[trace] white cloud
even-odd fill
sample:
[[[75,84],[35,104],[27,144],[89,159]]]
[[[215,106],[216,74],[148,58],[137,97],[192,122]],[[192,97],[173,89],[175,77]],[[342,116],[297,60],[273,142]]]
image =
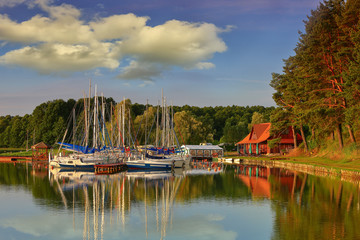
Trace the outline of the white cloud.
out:
[[[144,82],[138,86],[141,87],[145,87],[149,85],[153,85],[154,83],[155,82],[148,80],[144,80],[146,81],[142,81]]]
[[[0,0],[0,7],[13,7],[17,5],[21,4],[25,2],[25,0]]]
[[[0,14],[0,40],[3,40],[11,42],[30,43],[38,43],[45,42],[49,43],[53,42],[70,44],[89,43],[93,42],[94,38],[93,34],[90,30],[89,26],[85,25],[75,17],[70,15],[61,15],[57,18],[50,18],[38,15],[37,15],[26,21],[18,23],[9,19],[7,15]]]
[[[209,69],[214,67],[216,66],[212,63],[208,62],[200,62],[196,64],[196,66],[195,64],[196,68],[201,69]]]
[[[171,20],[162,25],[160,25],[153,27],[145,27],[137,34],[132,35],[131,38],[123,42],[123,46],[125,53],[137,56],[141,59],[147,61],[152,61],[175,65],[179,65],[185,67],[189,67],[193,66],[200,61],[206,59],[210,59],[215,52],[222,52],[226,50],[226,45],[217,35],[218,28],[215,25],[207,23],[192,23],[174,20]]]
[[[153,80],[153,77],[157,77],[161,75],[162,71],[167,67],[163,66],[154,64],[155,63],[145,62],[131,61],[130,64],[123,69],[121,74],[117,75],[119,79],[126,79],[131,80],[136,79]]]
[[[95,76],[102,76],[102,74],[100,70],[99,69],[95,69],[94,73],[92,74]]]
[[[121,71],[117,78],[124,79],[142,79],[148,81],[160,76],[162,72],[170,69],[174,66],[181,67],[185,69],[208,69],[214,67],[214,63],[208,62],[216,52],[222,53],[228,48],[218,35],[223,32],[228,31],[232,28],[220,29],[211,23],[193,23],[182,21],[172,20],[156,26],[147,26],[148,17],[139,17],[133,14],[115,15],[103,18],[98,18],[87,23],[81,20],[81,11],[68,4],[62,4],[58,6],[52,6],[48,0],[35,0],[32,7],[39,7],[49,16],[37,15],[23,22],[16,22],[4,14],[0,14],[0,45],[10,42],[15,42],[25,44],[23,47],[11,50],[0,56],[0,64],[9,65],[15,65],[33,69],[44,74],[83,71],[99,68],[118,69]],[[128,65],[119,69],[120,63],[124,57],[132,59]],[[0,0],[0,6],[8,3],[8,1]]]
[[[62,19],[68,19],[69,21],[73,18],[75,19],[80,17],[81,13],[80,11],[71,5],[70,4],[66,4],[64,3],[59,6],[54,6],[48,5],[53,2],[50,0],[35,0],[34,3],[39,5],[45,12],[48,12],[51,18]]]
[[[94,22],[90,22],[89,25],[94,32],[96,38],[99,40],[128,39],[132,35],[137,34],[140,30],[146,26],[147,17],[138,17],[133,14],[126,14],[122,15],[115,15],[108,17],[100,19]]]
[[[119,66],[119,62],[111,56],[118,55],[108,51],[112,49],[104,43],[105,46],[101,46],[94,48],[84,45],[75,45],[53,44],[44,44],[37,47],[32,47],[28,46],[21,49],[11,51],[7,53],[0,58],[0,63],[7,64],[13,64],[35,69],[39,72],[43,74],[57,73],[63,71],[70,72],[87,70],[99,67],[103,67],[111,69],[115,69]]]

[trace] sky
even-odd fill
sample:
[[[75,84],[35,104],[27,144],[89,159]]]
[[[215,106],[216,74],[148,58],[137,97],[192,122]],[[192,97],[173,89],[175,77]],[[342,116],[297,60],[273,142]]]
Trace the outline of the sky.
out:
[[[146,104],[147,99],[150,104],[156,105],[161,98],[162,88],[168,103],[178,106],[188,105],[193,106],[252,106],[256,105],[275,106],[272,96],[273,90],[269,85],[272,72],[282,73],[283,60],[293,55],[299,36],[299,31],[304,31],[304,23],[311,10],[318,6],[319,0],[168,0],[12,0],[0,0],[0,116],[31,114],[35,107],[45,102],[57,99],[78,99],[88,94],[90,80],[93,86],[97,85],[97,94],[112,98],[118,102],[127,97],[134,103]],[[94,96],[95,89],[91,88]]]

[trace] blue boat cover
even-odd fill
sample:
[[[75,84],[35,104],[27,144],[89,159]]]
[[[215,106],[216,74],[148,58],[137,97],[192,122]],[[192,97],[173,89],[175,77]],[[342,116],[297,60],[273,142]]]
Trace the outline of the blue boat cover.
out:
[[[84,153],[85,154],[93,153],[95,152],[99,152],[105,150],[106,148],[105,146],[101,148],[98,148],[98,149],[86,146],[81,146],[73,144],[66,143],[62,143],[62,147],[65,149],[71,150]],[[59,142],[57,143],[61,145],[61,143]]]

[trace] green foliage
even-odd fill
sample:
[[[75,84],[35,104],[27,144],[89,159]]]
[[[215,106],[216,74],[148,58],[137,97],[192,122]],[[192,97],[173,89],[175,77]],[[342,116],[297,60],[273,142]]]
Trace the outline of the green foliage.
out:
[[[273,131],[290,125],[300,127],[307,126],[314,131],[313,142],[315,137],[325,138],[334,132],[339,125],[346,125],[350,136],[353,129],[357,132],[360,128],[358,121],[360,106],[360,82],[359,77],[360,69],[359,65],[360,55],[360,34],[359,21],[360,5],[359,1],[328,0],[320,3],[316,10],[312,11],[305,22],[305,32],[300,34],[299,41],[295,49],[295,54],[284,61],[283,74],[273,73],[270,85],[276,91],[273,95],[274,102],[286,112],[286,114],[274,110],[272,119]],[[342,135],[337,135],[337,142],[342,142]]]
[[[253,106],[249,107],[235,106],[199,107],[186,105],[181,107],[174,105],[174,125],[178,139],[181,144],[198,144],[202,142],[208,142],[217,143],[221,142],[228,143],[234,143],[243,139],[249,132],[247,128],[250,123],[265,122],[269,122],[271,113],[276,108],[272,107]],[[84,118],[84,99],[80,99],[76,101],[72,99],[66,101],[58,99],[58,100],[49,101],[41,104],[34,109],[31,115],[19,116],[0,116],[0,147],[25,147],[28,141],[29,146],[42,141],[53,146],[56,142],[61,141],[66,129],[70,127],[69,132],[72,132],[72,112],[75,108],[76,116],[76,124],[77,128],[75,133],[78,141],[83,140]],[[148,143],[155,143],[155,128],[154,123],[156,119],[157,106],[148,106],[148,114],[144,114],[146,108],[145,104],[131,103],[130,99],[125,99],[125,123],[128,127],[129,115],[130,110],[130,121],[132,125],[132,134],[134,139],[138,131],[137,142],[142,145],[145,141],[145,133],[146,115],[148,120],[147,126],[148,132],[152,127],[152,131],[148,136]],[[105,117],[109,135],[114,137],[117,133],[113,130],[118,122],[119,111],[119,107],[123,102],[116,104],[112,98],[105,98],[106,106]],[[94,103],[94,97],[90,101],[90,109]],[[162,114],[160,108],[159,117],[160,124]],[[65,139],[65,141],[72,142],[72,139]],[[114,125],[111,132],[111,121]],[[87,105],[89,99],[85,99]],[[112,112],[113,117],[109,118]],[[113,109],[110,108],[112,104]]]
[[[275,135],[277,135],[287,129],[288,129],[288,125],[289,127],[291,123],[290,120],[292,116],[290,112],[290,111],[287,110],[282,108],[276,108],[273,112],[271,117],[270,119],[271,125],[270,134],[274,136]]]
[[[180,136],[182,142],[186,144],[198,144],[202,142],[212,142],[213,138],[212,137],[211,129],[206,125],[202,122],[196,119],[190,112],[186,111],[183,111],[175,113],[174,118],[175,127],[175,131],[177,134],[177,136]]]
[[[280,143],[281,139],[282,138],[275,138],[271,140],[268,140],[269,149],[270,148],[274,148],[275,147]]]
[[[241,121],[241,117],[237,115],[238,116],[234,116],[227,119],[223,130],[224,135],[223,136],[220,140],[220,142],[227,143],[235,143],[243,139],[249,132],[247,128],[247,124]]]
[[[265,123],[265,120],[263,114],[256,112],[254,112],[251,119],[251,123],[248,126],[248,130],[251,131],[251,130],[255,123],[256,124]]]

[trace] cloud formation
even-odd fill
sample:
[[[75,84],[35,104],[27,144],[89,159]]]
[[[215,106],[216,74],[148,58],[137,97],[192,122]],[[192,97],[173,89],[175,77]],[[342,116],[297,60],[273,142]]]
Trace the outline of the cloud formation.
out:
[[[27,0],[0,0],[0,7],[13,7],[26,1]]]
[[[19,43],[21,47],[9,51],[0,56],[0,64],[7,65],[16,65],[33,69],[43,74],[84,71],[99,68],[104,68],[121,71],[117,78],[124,79],[142,79],[148,81],[174,66],[181,67],[185,69],[206,69],[214,67],[213,63],[208,62],[214,54],[226,51],[227,47],[218,34],[228,30],[221,29],[210,23],[192,23],[183,21],[171,20],[161,25],[153,26],[147,26],[148,17],[139,17],[133,14],[114,15],[85,22],[81,19],[81,11],[68,4],[64,4],[57,6],[50,5],[49,0],[34,0],[32,7],[39,7],[47,16],[38,14],[23,22],[16,22],[4,14],[0,14],[0,43],[7,42]],[[124,57],[130,59],[129,65],[119,68]],[[7,1],[2,0],[0,3],[9,5]]]

